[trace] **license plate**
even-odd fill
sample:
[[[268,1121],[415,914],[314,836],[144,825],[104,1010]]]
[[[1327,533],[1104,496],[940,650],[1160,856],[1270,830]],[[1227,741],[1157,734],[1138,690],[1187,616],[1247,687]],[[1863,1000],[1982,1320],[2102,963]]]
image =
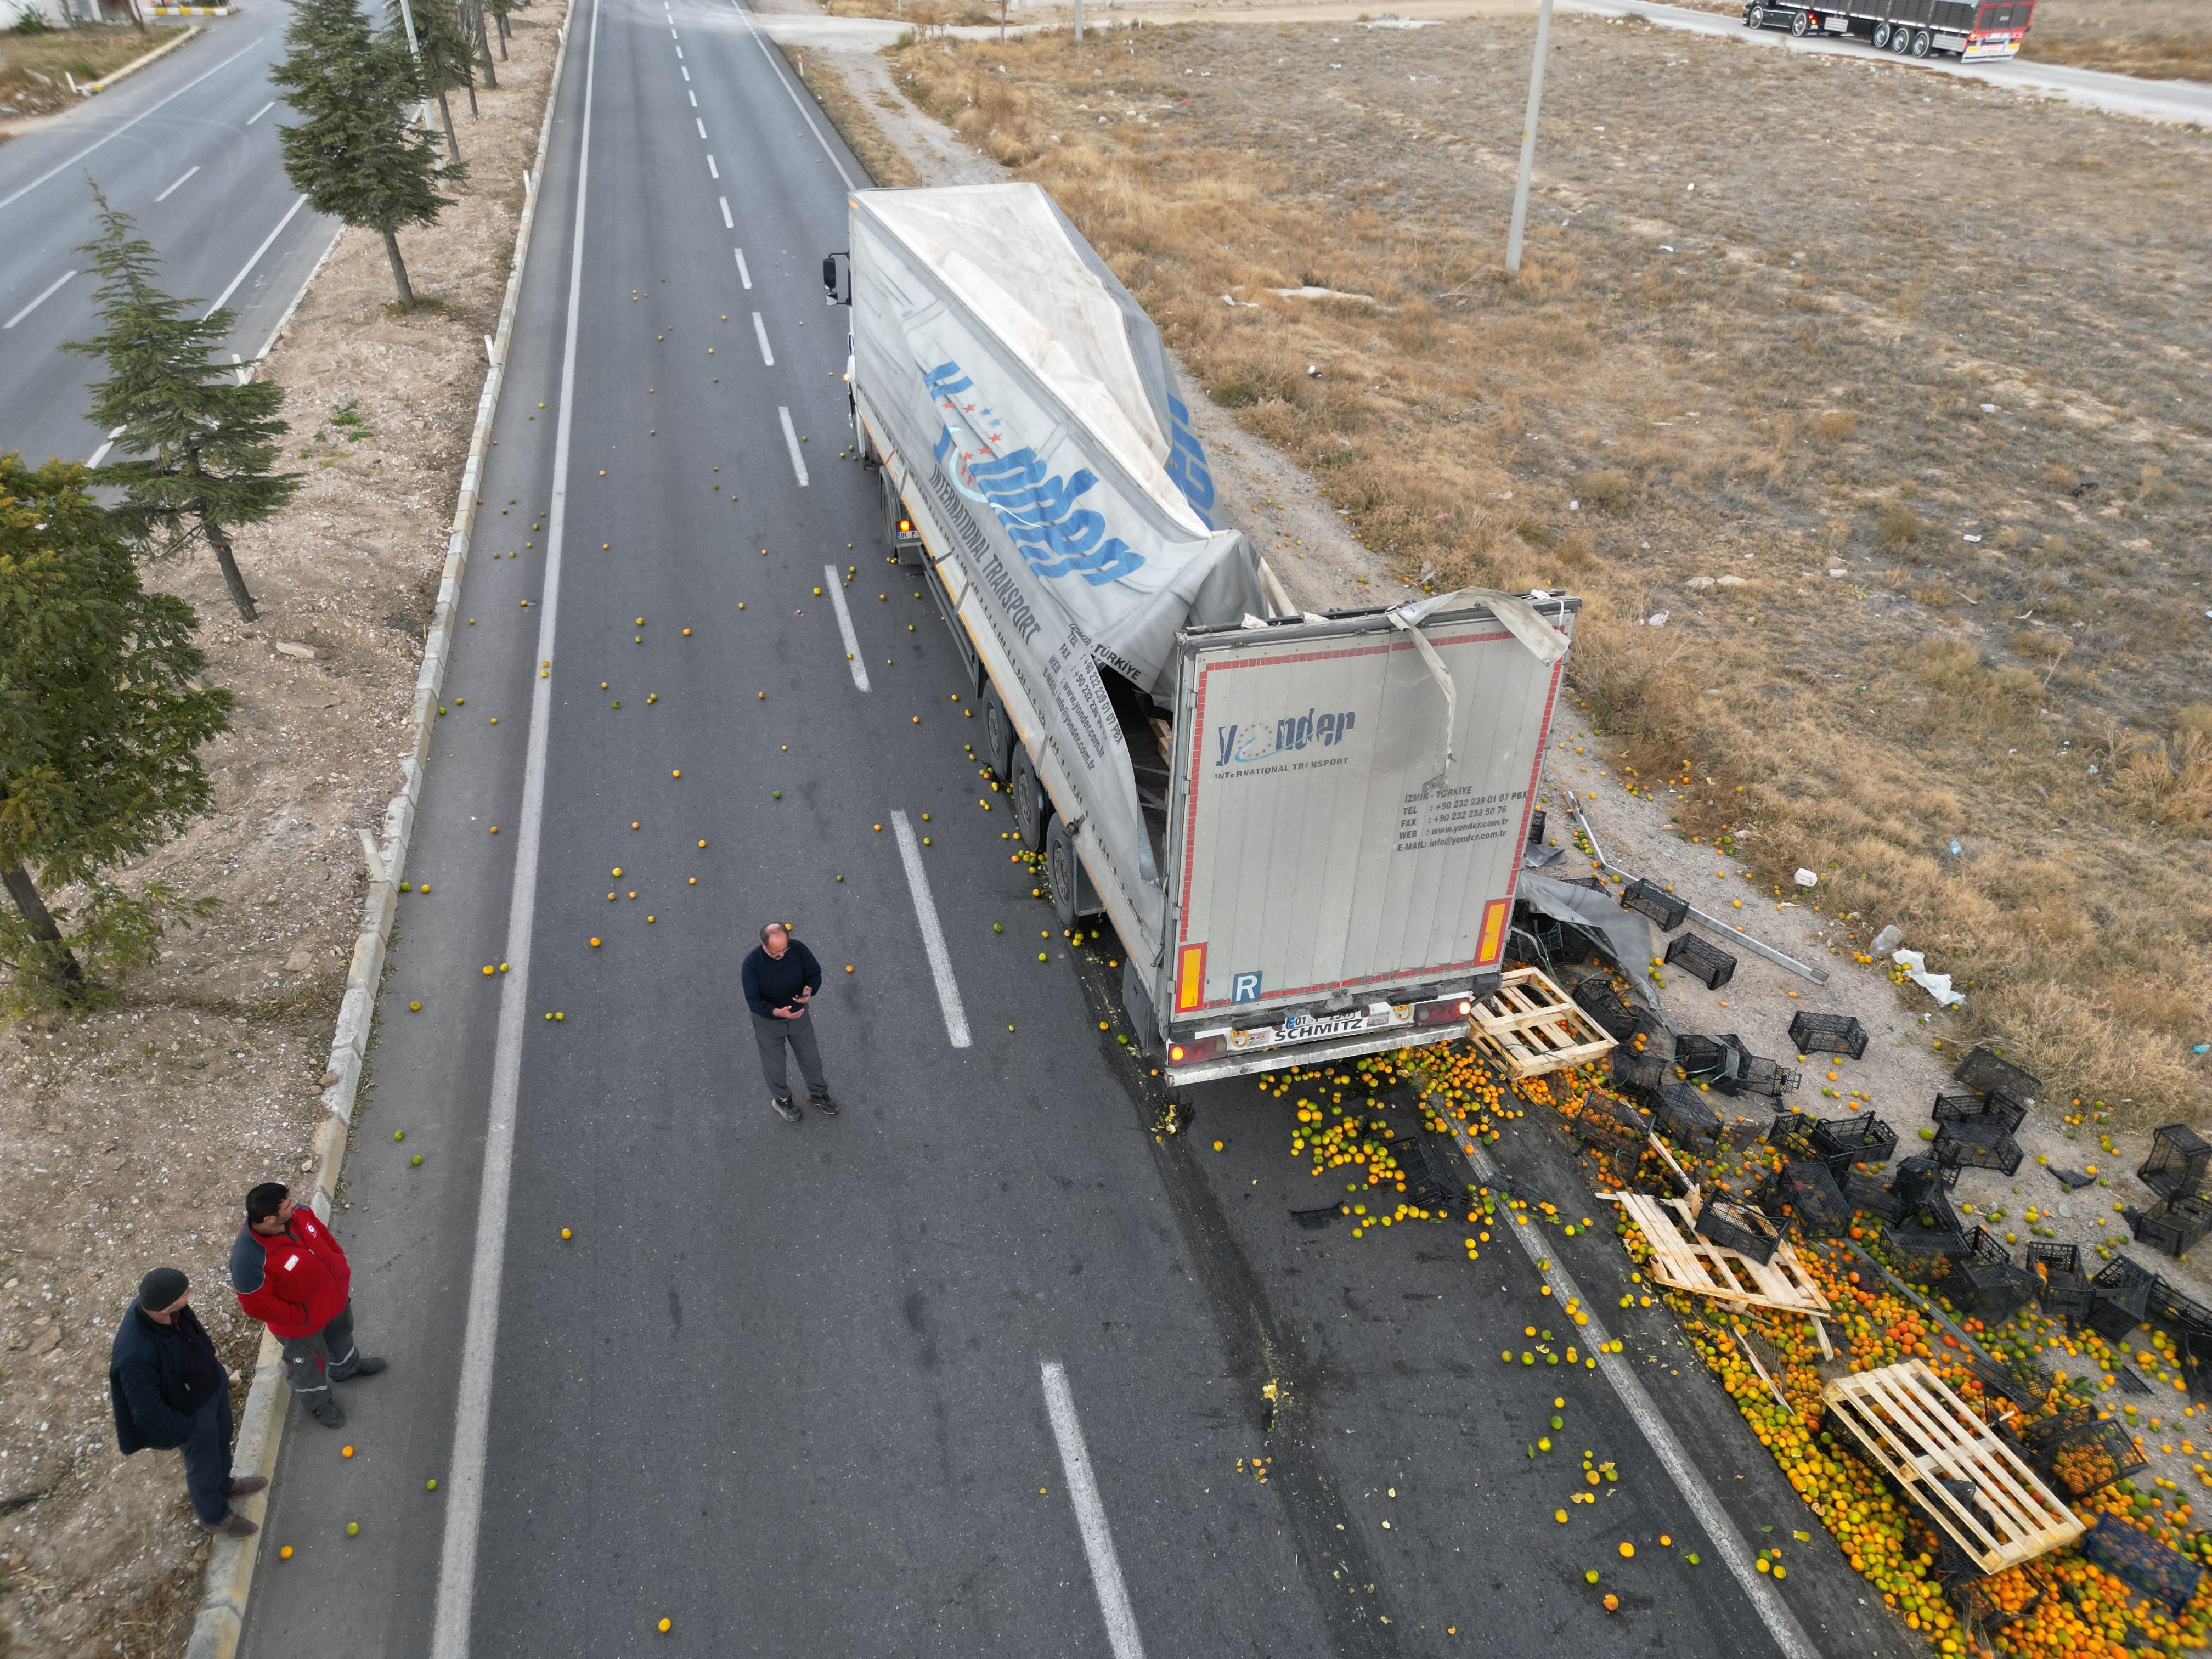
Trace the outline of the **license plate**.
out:
[[[1414,1012],[1412,1004],[1374,1004],[1365,1008],[1327,1015],[1293,1014],[1279,1024],[1230,1030],[1227,1044],[1231,1052],[1243,1052],[1363,1032],[1412,1025]]]

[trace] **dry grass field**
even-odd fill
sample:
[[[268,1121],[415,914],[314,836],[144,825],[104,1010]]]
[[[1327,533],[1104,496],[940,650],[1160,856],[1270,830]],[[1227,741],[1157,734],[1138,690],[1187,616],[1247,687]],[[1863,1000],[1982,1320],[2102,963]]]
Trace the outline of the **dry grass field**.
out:
[[[0,31],[0,120],[51,112],[76,102],[76,96],[69,90],[67,77],[73,76],[79,84],[97,80],[164,44],[186,26],[159,23],[141,30],[124,26],[90,25],[27,35],[11,27]]]
[[[2212,81],[2212,7],[2201,0],[2038,0],[2024,56],[2154,78],[2180,78]]]
[[[1620,763],[1685,790],[1680,832],[1729,838],[1780,891],[1800,865],[1820,872],[1824,908],[1869,930],[1891,920],[1967,985],[1972,1018],[2054,1081],[2115,1101],[2134,1122],[2205,1117],[2212,1023],[2212,141],[1881,64],[1792,55],[1563,15],[1555,38],[1526,269],[1501,270],[1532,27],[1495,18],[1417,29],[1182,26],[1007,44],[911,43],[893,59],[900,86],[995,157],[1048,186],[1150,310],[1213,398],[1317,476],[1363,540],[1431,584],[1566,585],[1589,599],[1575,670]]]

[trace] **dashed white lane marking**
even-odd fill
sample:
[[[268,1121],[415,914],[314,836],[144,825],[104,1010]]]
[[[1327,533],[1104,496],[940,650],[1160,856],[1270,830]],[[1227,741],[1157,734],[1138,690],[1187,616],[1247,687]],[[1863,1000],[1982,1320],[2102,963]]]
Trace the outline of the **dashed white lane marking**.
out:
[[[118,425],[107,434],[107,440],[101,444],[87,463],[88,469],[96,469],[112,447],[115,441],[125,429],[122,425]]]
[[[719,169],[713,154],[709,154],[706,158],[710,170],[710,175],[713,179],[719,180]]]
[[[775,362],[762,315],[757,310],[751,314],[759,346],[765,365],[773,367]]]
[[[276,239],[306,204],[307,198],[302,195],[296,198],[291,207],[204,315],[203,320],[222,308],[252,270]]]
[[[697,128],[699,137],[704,141],[707,137],[702,118],[695,117],[695,125]],[[696,94],[693,100],[696,105]]]
[[[825,574],[854,680],[858,690],[866,693],[870,689],[870,684],[847,603],[842,597],[844,578],[833,564],[825,566]]]
[[[78,274],[77,270],[72,270],[64,273],[11,317],[0,328],[10,330]]]
[[[802,488],[809,485],[809,478],[803,458],[799,438],[787,407],[779,406],[779,416],[798,482]]]
[[[726,197],[723,196],[718,198],[726,228],[734,228],[734,220]]]
[[[1048,1409],[1114,1659],[1143,1659],[1143,1648],[1064,1369],[1058,1361],[1044,1361],[1042,1367],[1042,1384]]]
[[[970,1046],[971,1038],[952,969],[950,956],[921,859],[919,842],[904,811],[894,810],[891,818],[951,1047],[963,1049]]]
[[[698,108],[698,104],[696,91],[687,88],[687,96],[690,100],[692,107]],[[703,125],[702,122],[702,136],[703,138]]]
[[[254,124],[274,106],[275,100],[266,103],[250,118],[245,125],[249,126]]]
[[[155,199],[156,204],[165,200],[202,168],[197,163],[162,191]]]
[[[73,168],[98,149],[111,142],[254,49],[249,46],[229,56],[76,154],[21,185],[0,200],[2,210],[55,177]]]
[[[736,259],[743,287],[749,291],[752,285],[742,248],[734,249]]]

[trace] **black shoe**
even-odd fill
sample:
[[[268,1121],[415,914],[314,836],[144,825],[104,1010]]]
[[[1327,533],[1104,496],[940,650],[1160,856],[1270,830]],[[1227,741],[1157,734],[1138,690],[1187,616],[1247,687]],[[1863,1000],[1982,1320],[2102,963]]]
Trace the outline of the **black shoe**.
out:
[[[771,1097],[771,1106],[786,1121],[795,1123],[802,1120],[802,1113],[797,1104],[787,1097]]]
[[[334,1399],[326,1397],[321,1403],[311,1408],[311,1415],[325,1427],[334,1430],[342,1428],[346,1422],[345,1413]]]
[[[839,1108],[834,1099],[826,1093],[810,1095],[810,1104],[823,1115],[833,1116],[838,1114]]]
[[[343,1373],[332,1372],[332,1381],[343,1381],[379,1374],[387,1368],[388,1360],[381,1357],[361,1357],[354,1365]]]

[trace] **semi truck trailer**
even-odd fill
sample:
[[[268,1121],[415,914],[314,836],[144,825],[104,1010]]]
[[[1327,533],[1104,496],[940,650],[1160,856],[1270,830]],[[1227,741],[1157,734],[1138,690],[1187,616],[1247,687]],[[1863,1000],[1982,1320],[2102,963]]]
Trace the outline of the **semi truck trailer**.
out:
[[[2029,27],[2034,0],[1840,0],[1832,7],[1813,0],[1747,0],[1743,20],[1747,27],[1786,27],[1794,35],[1849,35],[1869,40],[1876,51],[1925,58],[1932,54],[1949,54],[1972,60],[2016,56]]]
[[[1463,590],[1355,610],[1300,611],[1243,532],[1223,522],[1213,482],[1158,331],[1109,268],[1037,185],[1013,184],[854,192],[848,246],[823,262],[827,298],[850,308],[849,404],[859,454],[880,480],[890,556],[920,570],[948,624],[981,708],[980,751],[1012,812],[1008,836],[1043,857],[1053,903],[1069,927],[1103,917],[1121,940],[1121,994],[1137,1036],[1173,1085],[1337,1060],[1464,1036],[1474,1002],[1497,987],[1544,750],[1579,603],[1564,595]]]

